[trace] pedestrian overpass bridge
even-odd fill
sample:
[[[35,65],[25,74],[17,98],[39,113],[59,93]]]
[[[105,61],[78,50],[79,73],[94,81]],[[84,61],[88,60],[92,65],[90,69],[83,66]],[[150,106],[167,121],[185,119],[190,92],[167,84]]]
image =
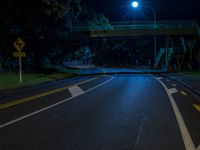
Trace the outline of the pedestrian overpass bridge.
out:
[[[92,25],[93,24],[82,24],[84,23],[79,24],[75,24],[74,23],[72,32],[71,37],[78,38],[91,37],[89,38],[106,37],[121,37],[142,36],[192,36],[199,37],[200,35],[200,29],[197,22],[192,20],[185,21],[179,20],[181,21],[157,21],[156,26],[153,21],[144,21],[124,22],[111,22],[110,24],[100,23]]]

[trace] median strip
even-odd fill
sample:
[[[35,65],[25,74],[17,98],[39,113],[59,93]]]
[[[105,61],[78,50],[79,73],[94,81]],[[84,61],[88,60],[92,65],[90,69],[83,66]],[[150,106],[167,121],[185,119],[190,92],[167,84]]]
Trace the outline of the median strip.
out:
[[[15,100],[11,102],[3,104],[0,105],[0,109],[4,109],[12,106],[16,106],[16,105],[24,103],[30,101],[38,99],[42,97],[43,97],[53,94],[66,90],[68,90],[69,87],[71,87],[71,86],[67,86],[65,87],[64,87],[57,89],[46,92],[32,96],[24,98],[17,100]],[[78,83],[75,84],[81,84],[89,82],[94,80],[100,77],[95,77],[97,78],[93,78],[88,80],[82,81]]]

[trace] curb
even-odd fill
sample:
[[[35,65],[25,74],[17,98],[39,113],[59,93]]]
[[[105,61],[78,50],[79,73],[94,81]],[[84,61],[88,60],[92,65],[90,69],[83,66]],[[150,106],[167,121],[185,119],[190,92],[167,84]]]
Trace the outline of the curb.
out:
[[[78,75],[83,76],[98,75],[108,75],[123,74],[151,74],[160,75],[160,73],[166,73],[164,72],[99,72],[97,73],[90,73],[80,74]]]

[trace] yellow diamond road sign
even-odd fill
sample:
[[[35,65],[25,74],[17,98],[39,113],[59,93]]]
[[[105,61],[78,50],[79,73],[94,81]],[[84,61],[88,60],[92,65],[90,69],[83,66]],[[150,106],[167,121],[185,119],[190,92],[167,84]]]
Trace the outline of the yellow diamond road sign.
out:
[[[14,44],[14,46],[19,52],[24,48],[25,44],[21,38],[19,38],[14,42],[13,46]]]

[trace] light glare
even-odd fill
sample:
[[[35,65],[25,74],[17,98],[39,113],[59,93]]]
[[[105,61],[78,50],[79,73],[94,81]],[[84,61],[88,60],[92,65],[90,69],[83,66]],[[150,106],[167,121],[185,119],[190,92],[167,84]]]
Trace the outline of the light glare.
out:
[[[140,5],[139,4],[137,1],[133,1],[135,2],[132,2],[132,6],[135,8],[136,8]]]

